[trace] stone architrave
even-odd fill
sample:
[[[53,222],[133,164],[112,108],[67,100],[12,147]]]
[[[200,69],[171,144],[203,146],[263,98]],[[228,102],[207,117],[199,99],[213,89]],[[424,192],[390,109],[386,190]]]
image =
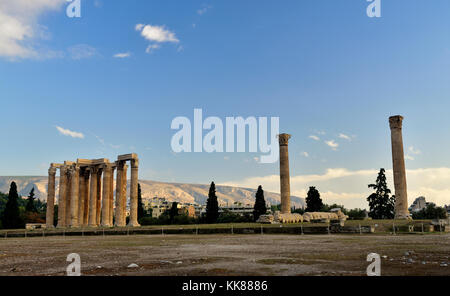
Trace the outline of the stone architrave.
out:
[[[52,164],[48,171],[48,181],[47,200],[46,221],[46,227],[49,228],[53,228],[54,226],[54,211],[55,195],[56,187],[55,189],[55,184],[56,174],[57,168],[52,165],[54,164]]]
[[[79,207],[79,179],[80,169],[78,166],[74,165],[70,170],[71,178],[71,199],[70,208],[71,212],[70,227],[79,227],[79,217],[78,213]]]
[[[132,159],[131,162],[131,170],[130,191],[130,217],[129,221],[128,226],[133,227],[135,227],[140,226],[138,222],[138,216],[137,218],[138,212],[138,169],[139,163],[138,159]]]
[[[110,208],[110,192],[109,192],[111,187],[110,184],[111,180],[112,166],[109,164],[105,164],[104,168],[103,169],[103,188],[102,197],[103,195],[102,202],[101,223],[102,227],[110,227],[110,212],[109,214]]]
[[[61,166],[60,171],[59,187],[58,208],[58,220],[57,227],[65,227],[66,225],[66,215],[65,217],[66,209],[65,211],[66,203],[66,198],[67,182],[68,180],[66,172],[67,168],[66,166]]]
[[[407,189],[406,173],[404,155],[404,150],[402,132],[402,124],[404,117],[397,115],[389,118],[391,133],[392,154],[393,164],[395,195],[396,199],[395,204],[395,219],[410,219],[410,214],[408,210]]]
[[[280,159],[280,176],[281,210],[281,214],[286,214],[291,213],[290,202],[290,182],[289,161],[288,146],[288,142],[292,135],[286,134],[280,134],[279,137]]]
[[[91,170],[90,187],[89,208],[89,219],[88,223],[89,227],[94,227],[98,226],[97,223],[97,217],[96,219],[97,211],[97,187],[98,177],[97,179],[98,168],[92,165]]]

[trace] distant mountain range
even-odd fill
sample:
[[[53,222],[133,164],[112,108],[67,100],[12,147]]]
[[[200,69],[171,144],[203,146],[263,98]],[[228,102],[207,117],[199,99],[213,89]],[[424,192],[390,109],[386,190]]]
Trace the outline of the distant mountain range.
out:
[[[141,187],[143,199],[149,199],[155,197],[163,197],[170,201],[174,201],[188,203],[206,204],[209,189],[209,185],[193,184],[171,183],[160,182],[145,180],[139,180]],[[34,186],[36,197],[42,201],[46,201],[47,195],[47,188],[48,176],[22,176],[16,177],[0,176],[0,192],[8,193],[11,182],[15,181],[18,187],[19,195],[26,197]],[[216,193],[220,203],[232,205],[235,201],[244,204],[254,204],[256,189],[216,185]],[[265,201],[273,205],[280,203],[280,194],[265,191]],[[303,198],[291,196],[291,205],[297,207],[305,207],[305,202]],[[58,177],[56,183],[57,189],[56,191],[58,195]]]

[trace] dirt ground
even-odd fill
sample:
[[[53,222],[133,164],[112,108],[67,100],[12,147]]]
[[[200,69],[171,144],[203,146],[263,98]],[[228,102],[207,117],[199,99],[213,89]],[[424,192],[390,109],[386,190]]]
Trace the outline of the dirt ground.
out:
[[[0,275],[26,276],[31,275],[65,275],[68,264],[66,258],[69,253],[78,253],[81,258],[81,275],[123,276],[142,275],[189,276],[202,275],[342,275],[366,275],[366,269],[369,264],[366,259],[369,253],[377,253],[381,255],[381,275],[450,275],[450,234],[403,235],[232,235],[155,235],[72,237],[12,238],[0,239]],[[131,263],[138,264],[135,268],[128,267]]]

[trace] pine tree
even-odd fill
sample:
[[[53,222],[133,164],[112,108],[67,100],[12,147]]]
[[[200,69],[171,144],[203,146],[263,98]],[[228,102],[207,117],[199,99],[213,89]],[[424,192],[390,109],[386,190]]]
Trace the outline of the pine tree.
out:
[[[17,191],[17,186],[15,182],[11,182],[8,198],[2,219],[3,228],[8,229],[12,229],[19,228],[23,227],[23,223],[20,217],[18,202],[19,197]]]
[[[321,211],[323,207],[323,203],[321,197],[320,199],[320,194],[318,190],[314,187],[310,187],[308,192],[307,194],[306,203],[307,205],[306,212],[316,212]]]
[[[393,219],[395,216],[395,196],[389,196],[391,191],[387,186],[385,171],[383,168],[381,168],[376,181],[376,184],[371,184],[367,187],[374,189],[376,192],[370,195],[367,199],[370,209],[369,216],[374,219]]]
[[[169,211],[170,222],[173,223],[175,217],[178,216],[178,204],[177,202],[173,202],[170,210]]]
[[[38,211],[35,204],[35,200],[34,195],[35,197],[34,191],[34,187],[33,187],[30,192],[27,200],[26,209],[25,207],[26,212],[30,212],[34,213],[38,212]]]
[[[219,211],[218,202],[216,194],[215,185],[212,181],[209,191],[207,203],[206,208],[206,219],[207,223],[215,223],[217,220],[219,216]]]
[[[138,184],[138,221],[142,218],[143,218],[145,214],[143,205],[142,201],[142,197],[141,188],[140,184]]]
[[[260,185],[257,190],[255,197],[255,201],[253,215],[255,221],[257,221],[261,215],[265,215],[267,211],[267,209],[264,196],[264,192],[261,185]]]

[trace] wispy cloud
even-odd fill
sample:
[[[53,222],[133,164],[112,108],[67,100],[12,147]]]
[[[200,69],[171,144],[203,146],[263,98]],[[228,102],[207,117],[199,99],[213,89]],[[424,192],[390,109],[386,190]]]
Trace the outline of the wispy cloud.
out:
[[[146,53],[150,54],[154,52],[156,50],[160,48],[160,45],[156,44],[152,44],[148,45],[146,49]]]
[[[65,136],[69,136],[73,138],[79,138],[83,139],[84,138],[84,134],[79,132],[72,131],[68,129],[63,128],[59,126],[56,126],[56,128],[59,132],[61,134]]]
[[[174,33],[169,30],[164,27],[166,26],[156,26],[141,24],[137,24],[135,27],[136,30],[141,32],[141,36],[148,40],[148,41],[160,43],[170,42],[173,43],[177,43],[180,41],[179,40]]]
[[[78,44],[68,48],[68,51],[71,58],[75,60],[78,60],[90,58],[96,55],[97,55],[97,50],[93,47],[86,44]]]
[[[320,138],[318,136],[314,135],[311,135],[308,137],[316,141],[320,141]]]
[[[330,141],[325,141],[325,144],[331,148],[332,148],[332,150],[336,151],[339,146],[339,144],[333,140],[328,140]]]
[[[202,8],[197,10],[197,14],[200,15],[202,15],[208,12],[208,10],[212,8],[212,6],[208,5],[209,6],[205,6]]]
[[[338,135],[339,138],[344,139],[350,141],[353,139],[349,136],[345,134],[341,133]]]
[[[307,152],[301,152],[301,155],[307,158],[309,157],[309,153]]]
[[[119,59],[127,58],[131,56],[131,53],[130,52],[127,52],[123,53],[118,53],[113,55],[114,58],[121,58]]]

